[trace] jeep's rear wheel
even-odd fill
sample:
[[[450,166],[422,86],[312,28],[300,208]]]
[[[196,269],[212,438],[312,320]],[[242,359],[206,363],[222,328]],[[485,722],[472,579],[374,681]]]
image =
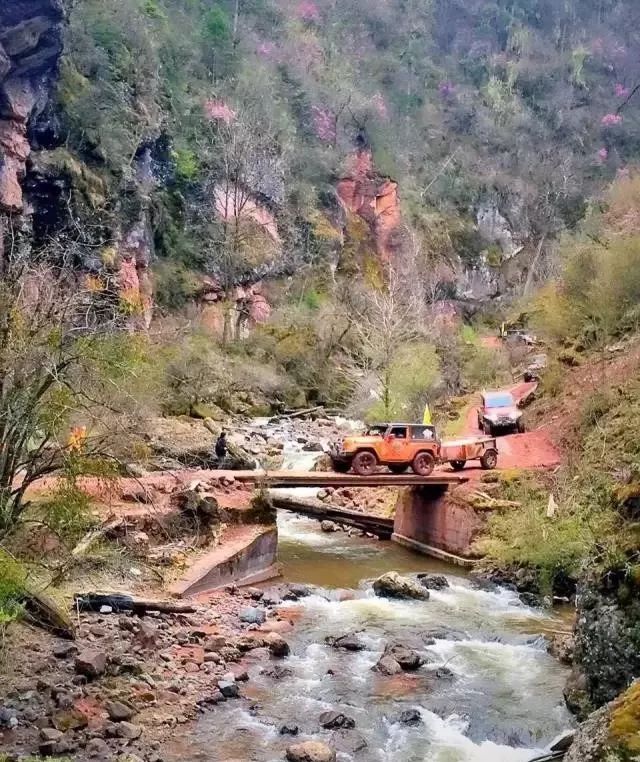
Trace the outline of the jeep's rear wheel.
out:
[[[394,474],[399,475],[405,473],[408,467],[408,464],[394,464],[388,466],[389,470]]]
[[[339,461],[333,460],[332,464],[334,471],[338,473],[345,474],[349,471],[351,467],[351,463],[343,461]]]
[[[360,476],[368,476],[374,473],[378,465],[377,457],[372,451],[360,451],[354,457],[352,465],[353,471]]]
[[[435,467],[435,457],[429,452],[423,451],[425,452],[419,452],[415,457],[412,464],[412,469],[414,473],[420,476],[429,476],[433,471]]]

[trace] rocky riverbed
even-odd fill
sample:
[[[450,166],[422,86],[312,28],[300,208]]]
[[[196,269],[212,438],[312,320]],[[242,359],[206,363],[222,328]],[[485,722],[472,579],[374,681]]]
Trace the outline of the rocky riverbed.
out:
[[[38,750],[45,755],[71,755],[75,760],[117,758],[158,762],[163,759],[162,743],[175,734],[175,727],[185,725],[224,702],[239,699],[241,686],[249,679],[245,665],[246,659],[273,667],[272,661],[288,654],[289,647],[281,633],[291,631],[293,624],[275,608],[285,599],[294,600],[307,589],[294,585],[282,585],[267,592],[259,589],[236,590],[232,588],[201,599],[193,614],[165,614],[150,612],[142,616],[105,609],[103,613],[79,613],[76,641],[54,639],[39,630],[15,628],[2,655],[3,678],[0,693],[0,747],[11,756],[29,755]]]

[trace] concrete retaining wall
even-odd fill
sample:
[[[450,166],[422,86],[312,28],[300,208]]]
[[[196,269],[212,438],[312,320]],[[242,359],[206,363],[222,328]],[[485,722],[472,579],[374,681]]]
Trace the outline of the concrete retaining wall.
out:
[[[280,568],[277,561],[278,532],[275,526],[252,526],[233,527],[229,535],[224,537],[222,543],[197,561],[182,578],[171,586],[170,590],[173,594],[184,597],[214,590],[229,584],[243,585],[254,583],[280,575]]]
[[[432,487],[416,487],[404,491],[399,497],[396,509],[394,528],[394,539],[404,544],[429,554],[455,561],[457,556],[463,563],[471,557],[471,545],[483,529],[486,519],[486,512],[475,510],[472,506],[458,503],[450,499],[446,489],[439,489]]]

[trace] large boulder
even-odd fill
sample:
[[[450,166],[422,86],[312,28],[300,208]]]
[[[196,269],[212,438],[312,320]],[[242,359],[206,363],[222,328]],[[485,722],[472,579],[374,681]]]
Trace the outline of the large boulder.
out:
[[[401,576],[398,572],[388,572],[374,581],[373,586],[374,591],[378,596],[391,598],[427,600],[430,596],[429,591],[418,582],[408,577]]]
[[[565,762],[629,762],[638,758],[638,739],[640,739],[640,681],[637,681],[614,701],[592,713],[580,726],[572,743],[565,757]]]
[[[336,752],[324,743],[317,741],[308,741],[290,746],[286,749],[286,759],[290,762],[336,762]]]

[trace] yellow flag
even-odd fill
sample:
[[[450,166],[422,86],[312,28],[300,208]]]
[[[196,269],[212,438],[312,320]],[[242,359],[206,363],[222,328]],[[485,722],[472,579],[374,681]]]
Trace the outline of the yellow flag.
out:
[[[424,414],[423,419],[423,425],[432,425],[432,418],[430,409],[428,403],[425,406]]]

